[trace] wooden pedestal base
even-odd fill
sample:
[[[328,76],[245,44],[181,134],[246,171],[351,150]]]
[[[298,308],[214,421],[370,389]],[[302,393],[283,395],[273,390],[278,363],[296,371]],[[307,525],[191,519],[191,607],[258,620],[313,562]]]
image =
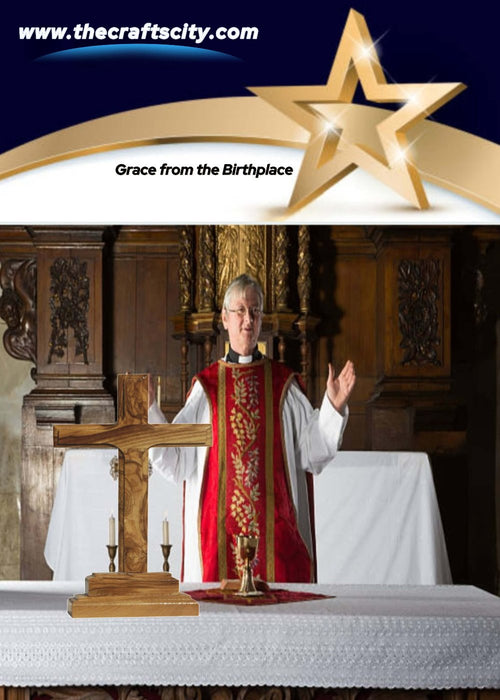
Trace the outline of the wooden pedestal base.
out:
[[[68,613],[74,618],[97,617],[136,617],[159,616],[199,616],[199,605],[189,595],[179,592],[179,583],[169,572],[154,572],[150,573],[96,573],[86,578],[86,593],[68,599]]]

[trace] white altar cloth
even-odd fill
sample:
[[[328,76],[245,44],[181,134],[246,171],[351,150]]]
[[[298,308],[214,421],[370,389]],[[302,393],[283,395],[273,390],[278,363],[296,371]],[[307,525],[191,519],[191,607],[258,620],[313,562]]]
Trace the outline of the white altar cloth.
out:
[[[355,452],[341,451],[315,480],[315,509],[318,573],[319,583],[435,584],[452,583],[441,521],[428,456],[422,453],[384,452]],[[82,580],[88,573],[107,570],[108,558],[105,546],[110,512],[117,513],[117,483],[109,475],[109,463],[116,451],[107,450],[67,450],[54,504],[45,550],[46,561],[54,573],[54,579]],[[150,478],[149,499],[148,567],[150,571],[161,570],[161,521],[167,511],[173,547],[170,558],[171,572],[179,578],[182,535],[182,487],[166,481],[156,472]]]
[[[345,452],[339,453],[326,469],[315,479],[315,520],[317,547],[318,583],[447,584],[452,582],[442,524],[429,459],[425,453],[409,452]]]
[[[201,602],[199,618],[129,618],[73,619],[65,612],[66,596],[76,592],[75,582],[21,582],[0,582],[0,685],[37,687],[61,685],[258,685],[308,687],[344,687],[448,689],[453,688],[500,688],[500,599],[472,586],[396,586],[286,585],[292,590],[307,590],[338,596],[323,600],[257,607],[241,607]],[[200,584],[183,585],[185,591]]]

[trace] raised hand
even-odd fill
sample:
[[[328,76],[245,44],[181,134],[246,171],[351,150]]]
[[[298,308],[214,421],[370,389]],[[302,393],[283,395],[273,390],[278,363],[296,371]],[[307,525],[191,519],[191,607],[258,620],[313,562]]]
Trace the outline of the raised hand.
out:
[[[327,396],[334,407],[339,413],[343,413],[345,407],[354,387],[356,381],[356,377],[353,362],[348,360],[339,375],[335,377],[335,370],[330,362],[328,366],[329,370],[326,386]]]

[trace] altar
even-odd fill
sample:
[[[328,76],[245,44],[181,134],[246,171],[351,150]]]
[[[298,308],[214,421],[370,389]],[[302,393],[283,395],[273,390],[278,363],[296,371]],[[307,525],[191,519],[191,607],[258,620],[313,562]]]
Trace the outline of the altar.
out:
[[[45,688],[64,686],[183,686],[206,687],[258,686],[308,688],[488,689],[500,687],[500,599],[472,586],[287,585],[287,589],[319,592],[330,597],[313,601],[261,606],[222,605],[201,601],[199,617],[72,619],[66,612],[66,597],[84,588],[72,582],[0,582],[0,687]],[[199,589],[201,584],[184,584],[183,590]]]
[[[436,584],[452,583],[443,531],[429,460],[426,454],[405,452],[361,452],[341,451],[315,480],[315,515],[319,583]],[[82,580],[93,571],[106,571],[109,561],[105,547],[110,513],[117,513],[118,487],[110,472],[115,450],[79,450],[67,450],[61,473],[45,548],[46,561],[54,573],[54,579]],[[182,540],[182,486],[168,482],[154,471],[149,482],[148,565],[149,571],[160,571],[163,563],[160,545],[162,520],[168,516],[172,546],[170,564],[172,573],[179,578]]]

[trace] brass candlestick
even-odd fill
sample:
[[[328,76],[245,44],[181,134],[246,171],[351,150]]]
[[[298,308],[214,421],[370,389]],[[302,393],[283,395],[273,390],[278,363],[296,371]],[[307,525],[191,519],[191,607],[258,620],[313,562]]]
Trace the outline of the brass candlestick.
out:
[[[260,596],[264,593],[257,590],[253,579],[252,564],[256,554],[258,545],[258,537],[242,535],[237,535],[237,548],[238,556],[242,559],[244,563],[240,587],[237,595],[245,597],[256,596]]]
[[[164,560],[163,567],[163,571],[165,572],[169,572],[170,570],[169,565],[169,561],[168,561],[170,553],[172,546],[171,544],[161,544],[162,551]]]
[[[109,545],[108,543],[107,547],[110,560],[109,568],[108,569],[110,573],[115,573],[116,569],[114,561],[116,556],[117,550],[117,545]]]

